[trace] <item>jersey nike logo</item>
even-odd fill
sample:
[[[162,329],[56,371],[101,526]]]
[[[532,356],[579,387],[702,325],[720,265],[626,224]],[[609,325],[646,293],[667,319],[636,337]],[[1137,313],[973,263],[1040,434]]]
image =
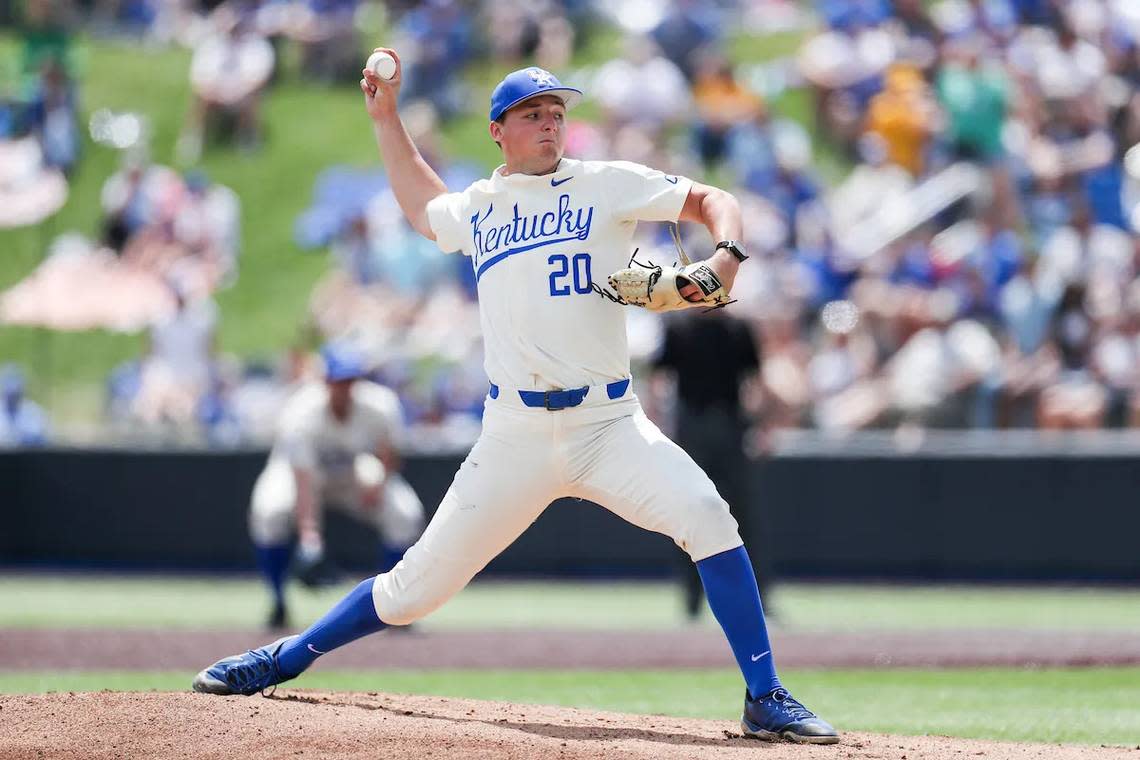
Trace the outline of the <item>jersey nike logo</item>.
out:
[[[753,655],[751,657],[751,662],[755,662],[762,658],[770,653],[770,650],[766,650],[766,651],[759,654]]]
[[[551,179],[551,187],[557,187],[573,179],[573,175],[560,180]]]
[[[326,653],[316,649],[312,644],[307,644],[307,648],[312,652],[318,655],[322,655]]]
[[[678,180],[678,177],[671,177],[667,175],[665,177],[666,181],[670,182],[672,184],[677,184]]]

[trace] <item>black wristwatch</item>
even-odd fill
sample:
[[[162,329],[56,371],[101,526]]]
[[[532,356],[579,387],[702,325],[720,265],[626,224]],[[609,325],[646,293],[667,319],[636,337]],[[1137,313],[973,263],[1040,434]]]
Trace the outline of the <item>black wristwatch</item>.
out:
[[[725,240],[717,243],[715,247],[715,251],[723,248],[728,250],[738,261],[742,262],[749,258],[745,253],[741,244],[734,240]]]

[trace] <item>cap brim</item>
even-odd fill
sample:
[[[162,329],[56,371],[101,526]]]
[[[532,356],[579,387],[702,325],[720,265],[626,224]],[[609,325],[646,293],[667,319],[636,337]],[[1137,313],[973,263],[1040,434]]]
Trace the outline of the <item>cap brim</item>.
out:
[[[547,95],[554,95],[560,98],[563,102],[565,109],[569,110],[579,104],[583,97],[583,93],[578,89],[566,87],[545,89],[519,98],[506,105],[494,118],[497,118],[511,109],[530,99]]]

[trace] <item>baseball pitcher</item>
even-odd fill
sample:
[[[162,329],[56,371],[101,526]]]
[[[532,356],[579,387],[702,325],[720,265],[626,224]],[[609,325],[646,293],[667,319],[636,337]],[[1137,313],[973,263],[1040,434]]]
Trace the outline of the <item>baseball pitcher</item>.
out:
[[[366,68],[360,87],[393,191],[411,226],[445,250],[467,256],[477,281],[489,385],[482,431],[424,533],[392,571],[367,579],[306,632],[217,662],[194,678],[195,690],[219,694],[252,694],[297,676],[321,654],[387,626],[411,623],[439,607],[512,542],[559,496],[591,499],[634,524],[667,535],[695,561],[709,604],[732,648],[746,685],[742,726],[746,735],[769,740],[835,744],[839,734],[790,695],[777,676],[754,572],[728,507],[702,469],[649,421],[631,390],[624,310],[628,305],[660,311],[726,305],[737,269],[746,257],[740,245],[741,215],[736,198],[722,190],[628,162],[577,161],[564,158],[567,113],[583,96],[545,70],[531,67],[508,74],[491,93],[489,135],[501,147],[503,162],[489,178],[452,193],[423,159],[402,124],[397,109],[400,75],[398,55],[388,49],[398,63],[394,76],[384,80]],[[665,267],[631,260],[631,241],[638,221],[702,223],[718,243],[708,260]]]

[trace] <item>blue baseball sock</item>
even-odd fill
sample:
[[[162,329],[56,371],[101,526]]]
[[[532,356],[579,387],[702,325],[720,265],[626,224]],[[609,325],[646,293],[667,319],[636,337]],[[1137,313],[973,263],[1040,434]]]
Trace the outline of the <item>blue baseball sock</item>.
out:
[[[275,604],[284,605],[284,584],[292,551],[289,543],[283,544],[255,545],[255,553],[258,566],[271,588]]]
[[[754,571],[744,545],[696,562],[710,608],[721,626],[729,642],[745,680],[750,696],[761,696],[782,685],[777,675]]]
[[[382,544],[381,549],[381,565],[380,570],[382,574],[393,569],[402,558],[407,548],[388,544]]]
[[[286,642],[278,653],[278,663],[282,674],[293,676],[307,669],[318,657],[364,636],[381,630],[388,626],[377,617],[372,595],[372,589],[375,578],[369,578],[359,584],[332,609],[300,635]]]

